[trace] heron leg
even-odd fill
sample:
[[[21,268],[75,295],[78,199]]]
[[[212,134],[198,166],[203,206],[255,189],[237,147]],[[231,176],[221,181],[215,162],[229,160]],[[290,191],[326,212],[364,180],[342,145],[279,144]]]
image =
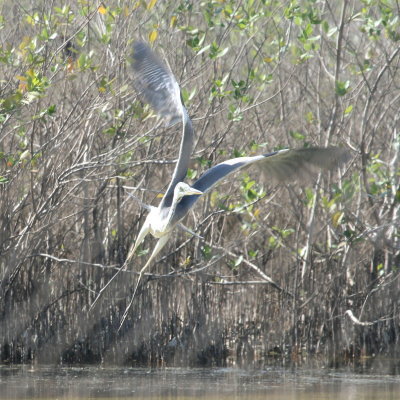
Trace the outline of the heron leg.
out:
[[[170,236],[170,234],[168,233],[160,238],[155,246],[151,255],[142,269],[140,270],[138,279],[133,293],[129,303],[125,310],[118,330],[120,330],[128,314],[129,310],[132,305],[138,288],[142,278],[145,271],[149,266],[167,242]]]
[[[135,253],[137,248],[143,241],[147,235],[150,231],[150,227],[149,224],[146,219],[141,229],[133,246],[131,246],[124,264],[125,266],[128,263]]]

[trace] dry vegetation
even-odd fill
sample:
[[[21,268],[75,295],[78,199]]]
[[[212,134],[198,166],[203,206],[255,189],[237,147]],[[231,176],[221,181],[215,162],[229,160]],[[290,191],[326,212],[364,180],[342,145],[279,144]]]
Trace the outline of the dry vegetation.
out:
[[[0,8],[0,359],[4,362],[94,362],[181,365],[207,365],[263,363],[271,359],[299,362],[311,354],[330,365],[379,354],[395,354],[400,338],[399,266],[400,262],[399,214],[400,27],[398,1],[314,1],[310,0],[176,1],[70,1],[5,1]],[[169,181],[181,136],[180,126],[166,129],[136,97],[126,60],[135,39],[148,39],[177,76],[196,131],[196,144],[188,182],[211,165],[233,156],[264,153],[277,148],[316,145],[348,146],[354,157],[341,171],[325,174],[308,187],[296,185],[275,186],[255,175],[238,175],[201,200],[185,224],[203,236],[203,240],[178,231],[149,272],[121,330],[117,331],[139,271],[155,242],[148,238],[129,270],[121,273],[92,312],[88,311],[97,294],[123,262],[146,213],[129,192],[148,204],[156,204]]]

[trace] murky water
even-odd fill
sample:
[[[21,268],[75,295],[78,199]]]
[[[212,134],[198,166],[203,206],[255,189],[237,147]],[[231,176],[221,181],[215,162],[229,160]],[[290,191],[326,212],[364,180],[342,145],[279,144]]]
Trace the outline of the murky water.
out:
[[[256,400],[260,399],[277,400],[313,400],[348,399],[367,400],[396,400],[400,399],[400,376],[380,374],[357,374],[344,371],[330,370],[288,370],[276,368],[256,370],[220,369],[135,369],[131,368],[111,369],[89,367],[85,368],[65,368],[0,367],[0,399],[72,399],[95,398],[108,399],[123,398],[155,400],[160,399],[237,399]]]

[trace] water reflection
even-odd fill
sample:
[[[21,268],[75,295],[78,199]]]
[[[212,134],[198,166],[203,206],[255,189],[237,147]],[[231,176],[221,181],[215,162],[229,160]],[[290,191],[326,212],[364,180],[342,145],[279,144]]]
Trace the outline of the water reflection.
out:
[[[252,371],[229,369],[161,369],[154,370],[126,368],[110,369],[89,367],[85,368],[58,368],[0,367],[0,399],[67,399],[100,398],[104,399],[123,398],[155,400],[160,399],[245,399],[250,400],[267,399],[271,400],[340,399],[372,399],[387,400],[400,398],[400,377],[385,375],[361,375],[344,372],[319,370],[310,371],[300,370],[290,371],[276,368]]]

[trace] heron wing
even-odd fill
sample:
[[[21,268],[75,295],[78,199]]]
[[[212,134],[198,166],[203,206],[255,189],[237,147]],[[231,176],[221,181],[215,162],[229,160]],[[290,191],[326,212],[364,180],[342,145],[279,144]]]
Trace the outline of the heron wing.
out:
[[[149,103],[157,114],[166,120],[169,126],[181,121],[183,116],[182,105],[179,86],[175,78],[169,69],[151,49],[145,42],[134,42],[131,63],[134,73],[134,84],[136,89],[148,104]]]
[[[183,181],[186,176],[194,141],[192,124],[186,109],[182,103],[181,99],[179,86],[173,74],[169,69],[150,48],[145,42],[136,42],[134,45],[132,59],[132,65],[134,73],[134,80],[136,88],[144,98],[160,116],[167,120],[169,126],[173,125],[181,120],[183,124],[183,134],[177,163],[172,178],[165,195],[162,200],[161,207],[168,207],[171,205],[175,186],[178,182]]]
[[[337,147],[329,147],[325,148],[313,147],[315,148],[286,149],[262,155],[250,157],[241,157],[228,160],[221,163],[211,168],[202,175],[191,187],[206,193],[211,190],[218,182],[227,177],[234,172],[248,167],[254,164],[260,167],[265,178],[275,183],[279,183],[298,180],[303,181],[308,180],[317,172],[323,169],[327,170],[334,168],[349,159],[349,153],[346,149]],[[176,218],[180,220],[184,216],[197,200],[200,196],[185,196],[176,207]]]
[[[314,148],[285,149],[262,155],[250,157],[241,157],[228,160],[213,167],[204,173],[192,186],[200,191],[207,192],[222,179],[237,170],[256,164],[261,168],[263,173],[267,179],[277,183],[300,180],[306,180],[321,169],[331,169],[347,160],[349,154],[346,149],[337,147],[329,147],[325,148],[313,147]]]
[[[350,154],[347,149],[338,147],[312,147],[310,148],[286,149],[273,153],[264,155],[264,159],[260,164],[261,169],[265,179],[270,180],[275,183],[279,183],[293,181],[310,181],[316,174],[322,170],[330,170],[349,160]]]

